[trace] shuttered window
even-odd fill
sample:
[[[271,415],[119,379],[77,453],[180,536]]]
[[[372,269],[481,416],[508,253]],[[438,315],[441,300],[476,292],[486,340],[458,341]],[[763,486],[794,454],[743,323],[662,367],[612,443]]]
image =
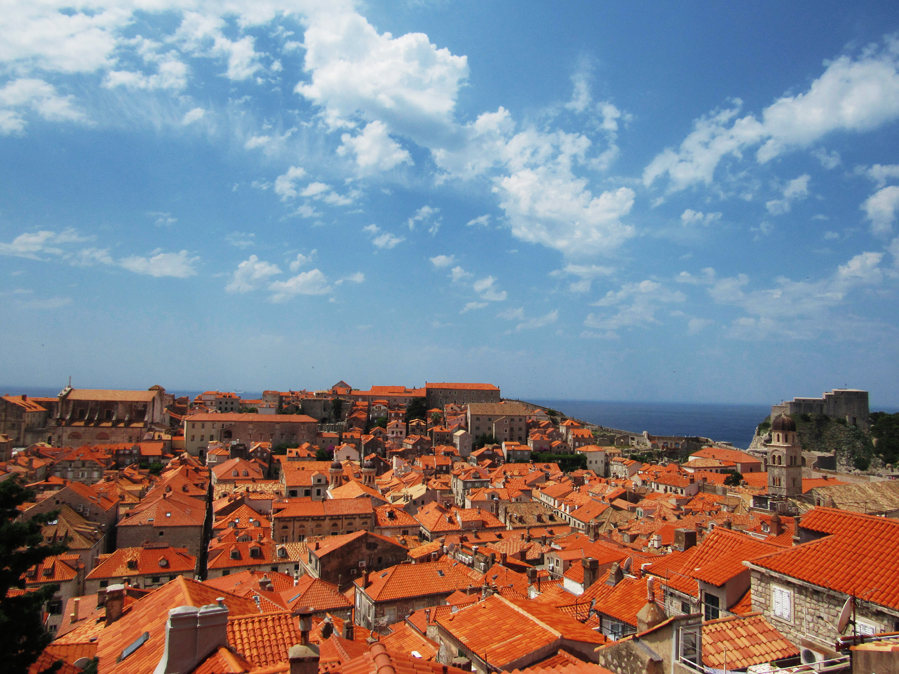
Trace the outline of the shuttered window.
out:
[[[773,615],[776,617],[786,621],[792,621],[792,591],[778,586],[772,586],[772,599]]]

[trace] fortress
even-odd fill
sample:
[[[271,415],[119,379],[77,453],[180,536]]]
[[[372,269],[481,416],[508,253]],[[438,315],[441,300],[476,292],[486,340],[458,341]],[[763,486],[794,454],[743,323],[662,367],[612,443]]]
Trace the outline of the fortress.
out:
[[[776,419],[778,415],[819,414],[835,418],[842,418],[850,425],[856,425],[863,430],[868,430],[869,424],[869,397],[867,391],[852,389],[835,389],[830,392],[824,393],[822,398],[795,398],[790,402],[784,402],[772,406],[771,419]]]

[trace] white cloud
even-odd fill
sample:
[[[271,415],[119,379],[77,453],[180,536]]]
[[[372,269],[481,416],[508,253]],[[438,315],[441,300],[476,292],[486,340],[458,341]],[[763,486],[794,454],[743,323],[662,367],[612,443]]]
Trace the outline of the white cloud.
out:
[[[289,168],[286,173],[277,177],[275,182],[274,191],[280,196],[282,200],[286,200],[290,198],[294,198],[298,195],[296,183],[306,175],[306,170],[298,166],[294,166]]]
[[[176,90],[182,90],[187,86],[188,66],[173,56],[169,55],[158,60],[157,73],[149,75],[141,72],[117,70],[108,72],[103,85],[109,88],[122,87],[132,90],[157,90],[161,89]],[[196,115],[196,108],[188,113]]]
[[[167,212],[151,212],[147,214],[155,219],[154,224],[159,227],[166,227],[174,225],[178,220],[177,218],[173,217],[171,213]]]
[[[861,207],[865,212],[867,217],[871,222],[871,232],[879,237],[889,235],[892,230],[892,226],[896,219],[896,214],[899,207],[899,186],[887,186],[877,191],[864,202]]]
[[[289,264],[289,268],[292,272],[296,272],[303,266],[311,262],[316,252],[314,249],[309,256],[307,256],[301,253],[298,253],[295,259],[292,260]]]
[[[372,224],[363,228],[363,230],[372,236],[372,242],[377,248],[386,249],[392,249],[400,243],[406,240],[404,237],[399,237],[387,232],[383,232],[379,226]]]
[[[695,183],[711,183],[717,166],[725,156],[740,158],[744,150],[757,146],[756,158],[759,163],[764,163],[787,151],[809,146],[833,131],[865,132],[874,129],[899,117],[899,52],[890,46],[882,49],[868,47],[858,59],[842,56],[828,63],[824,72],[804,93],[783,96],[761,112],[760,119],[752,115],[736,118],[742,104],[736,100],[730,108],[715,111],[695,122],[694,129],[677,150],[667,149],[654,158],[644,171],[643,182],[648,186],[667,174],[670,191],[681,190]]]
[[[876,285],[882,282],[884,275],[880,267],[883,253],[866,252],[855,256],[839,267],[832,277],[814,281],[793,281],[784,277],[777,278],[773,288],[746,291],[750,278],[743,274],[733,277],[717,279],[709,287],[709,295],[716,303],[740,307],[747,315],[733,321],[728,331],[731,336],[748,339],[766,339],[774,336],[795,339],[811,339],[825,332],[831,332],[840,337],[857,338],[859,331],[858,322],[835,314],[833,310],[843,304],[850,293],[864,286]]]
[[[558,319],[558,310],[554,310],[544,315],[527,320],[520,323],[515,327],[515,332],[527,329],[538,329],[556,323]]]
[[[771,200],[766,203],[766,208],[771,215],[781,215],[789,212],[794,202],[804,200],[809,194],[808,185],[810,178],[809,174],[803,174],[795,179],[788,181],[781,191],[783,195],[781,199]]]
[[[225,236],[225,241],[231,245],[240,248],[246,248],[255,245],[255,233],[232,232]]]
[[[899,164],[887,165],[876,164],[866,169],[860,167],[860,171],[864,173],[868,177],[875,182],[877,189],[881,188],[885,186],[888,180],[899,178]]]
[[[473,282],[473,289],[480,295],[482,299],[489,301],[504,301],[507,296],[506,291],[499,291],[495,286],[496,280],[492,275]]]
[[[722,213],[718,212],[706,213],[690,209],[686,209],[681,215],[681,221],[684,226],[699,225],[708,225],[721,219]]]
[[[268,282],[271,276],[283,273],[277,265],[260,260],[255,254],[239,264],[225,290],[231,293],[246,293],[258,289]]]
[[[323,273],[318,268],[309,271],[300,273],[284,281],[275,281],[269,285],[269,289],[272,293],[270,300],[276,302],[284,302],[298,295],[321,295],[330,293],[331,289]]]
[[[490,219],[490,215],[486,214],[477,217],[467,222],[465,226],[485,226],[489,225]]]
[[[543,166],[535,169],[525,169],[498,180],[495,189],[511,225],[512,234],[519,239],[558,250],[567,256],[574,257],[611,252],[634,234],[634,228],[622,223],[621,218],[628,214],[633,206],[635,194],[629,187],[608,191],[595,198],[586,187],[586,180],[575,178],[563,171],[558,175]]]
[[[524,321],[524,310],[522,306],[518,308],[510,308],[503,311],[497,314],[498,318],[506,320],[513,320]]]
[[[80,237],[74,229],[68,229],[59,233],[45,230],[23,233],[9,243],[0,243],[0,255],[20,257],[38,260],[44,259],[43,255],[57,255],[62,256],[66,254],[65,245],[87,241],[86,237]]]
[[[408,219],[407,224],[411,232],[415,230],[416,224],[420,223],[426,225],[430,234],[435,235],[439,229],[442,221],[439,215],[440,209],[426,205],[418,209],[414,215]]]
[[[318,197],[331,190],[330,186],[324,183],[318,182],[313,182],[308,185],[299,193],[301,197],[310,198]]]
[[[386,125],[382,121],[375,120],[366,125],[362,132],[355,136],[346,133],[341,136],[342,144],[337,151],[339,155],[343,156],[352,153],[355,157],[357,168],[361,174],[369,174],[381,171],[388,171],[401,164],[413,164],[411,155],[389,136]]]
[[[488,306],[488,302],[468,302],[460,312],[461,315],[468,312],[474,310],[482,309]]]
[[[73,105],[74,96],[65,96],[58,94],[54,86],[40,79],[28,78],[21,78],[7,83],[0,91],[0,133],[6,134],[24,131],[26,124],[19,110],[29,108],[47,121],[86,121],[86,115]]]
[[[295,91],[323,108],[325,119],[333,127],[346,126],[357,114],[369,121],[382,121],[389,132],[404,135],[426,146],[432,143],[435,135],[443,135],[451,125],[457,94],[469,73],[465,56],[454,56],[446,49],[437,49],[422,33],[411,33],[395,38],[389,33],[379,34],[365,18],[354,12],[320,12],[312,16],[304,35],[305,57],[304,66],[312,81],[299,83]]]
[[[340,285],[346,282],[359,284],[365,282],[365,277],[364,273],[360,272],[355,273],[350,275],[336,281],[334,285]]]
[[[118,264],[123,268],[131,272],[157,277],[163,277],[186,278],[197,274],[195,264],[199,261],[200,257],[190,257],[187,251],[183,250],[178,253],[164,253],[159,248],[148,257],[133,256],[121,259]]]
[[[818,148],[811,153],[814,158],[816,158],[825,169],[830,170],[834,169],[842,163],[840,155],[837,151],[828,152],[825,148]]]
[[[451,271],[451,280],[455,283],[467,280],[474,275],[466,271],[460,266],[455,266]]]
[[[610,291],[593,306],[608,307],[617,307],[617,314],[608,314],[590,313],[584,321],[584,325],[589,328],[612,331],[624,327],[647,325],[657,323],[655,314],[663,304],[683,302],[686,298],[682,292],[669,290],[656,281],[646,280],[638,283],[624,284],[619,291]]]
[[[688,334],[694,335],[698,334],[714,323],[712,319],[693,318],[688,321]]]
[[[433,257],[429,258],[430,262],[434,267],[439,269],[447,267],[455,263],[455,256],[440,255]]]
[[[182,119],[182,124],[187,125],[191,124],[204,118],[206,111],[202,108],[197,107],[192,109],[185,114]]]
[[[196,56],[224,59],[227,65],[225,76],[234,81],[246,80],[261,68],[258,55],[255,51],[253,37],[247,36],[232,40],[224,36],[223,30],[226,26],[223,18],[197,12],[189,11],[184,13],[182,21],[174,37],[184,50]]]
[[[560,278],[566,275],[572,275],[580,277],[580,280],[572,283],[569,288],[573,292],[586,292],[590,290],[593,280],[598,277],[611,275],[616,270],[612,267],[596,265],[574,264],[568,264],[563,269],[552,271],[549,275],[556,278]]]

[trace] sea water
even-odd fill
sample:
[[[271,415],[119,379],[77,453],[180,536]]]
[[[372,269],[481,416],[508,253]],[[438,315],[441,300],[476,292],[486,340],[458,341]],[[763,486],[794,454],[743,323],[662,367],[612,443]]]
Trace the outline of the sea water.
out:
[[[561,400],[528,400],[533,403],[557,410],[570,417],[615,429],[661,436],[698,436],[731,443],[737,448],[746,449],[751,442],[755,429],[770,413],[771,407],[766,405],[675,403],[624,402]]]

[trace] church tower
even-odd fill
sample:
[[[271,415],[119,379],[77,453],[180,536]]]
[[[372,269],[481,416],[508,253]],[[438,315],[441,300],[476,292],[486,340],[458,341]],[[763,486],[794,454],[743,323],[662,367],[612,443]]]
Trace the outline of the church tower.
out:
[[[362,481],[365,486],[375,488],[375,480],[376,470],[373,461],[369,460],[364,462],[362,470]]]
[[[768,479],[768,495],[777,498],[795,497],[802,494],[802,452],[797,436],[795,423],[789,416],[780,415],[774,420],[770,431],[772,440],[768,447],[768,461],[767,465]]]
[[[335,489],[341,486],[343,482],[344,473],[342,464],[335,459],[330,466],[329,475],[329,490]]]

